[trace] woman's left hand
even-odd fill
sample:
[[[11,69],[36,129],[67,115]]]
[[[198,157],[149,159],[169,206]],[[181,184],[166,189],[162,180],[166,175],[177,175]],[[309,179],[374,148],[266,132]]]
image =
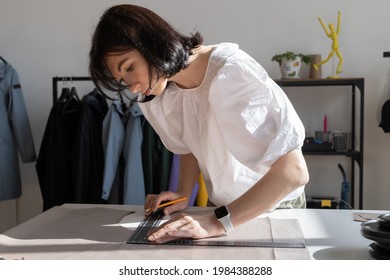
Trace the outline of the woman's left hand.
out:
[[[199,239],[208,237],[219,236],[226,234],[222,225],[216,218],[213,214],[208,215],[192,216],[184,214],[181,214],[176,217],[171,219],[160,226],[155,230],[148,236],[148,240],[154,242],[159,243],[163,243],[171,241],[177,239],[184,238]]]

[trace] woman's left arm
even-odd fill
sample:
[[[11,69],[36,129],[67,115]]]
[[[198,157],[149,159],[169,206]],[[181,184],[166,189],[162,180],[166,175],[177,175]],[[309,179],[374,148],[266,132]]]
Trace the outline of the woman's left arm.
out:
[[[244,194],[232,202],[227,206],[230,213],[230,218],[234,227],[236,227],[260,215],[270,209],[283,198],[297,188],[307,183],[309,179],[309,175],[305,161],[303,156],[301,150],[297,149],[289,152],[278,159],[264,176]],[[159,243],[167,242],[179,238],[194,238],[196,239],[222,235],[225,233],[224,228],[213,213],[209,215],[193,216],[183,215],[170,220],[160,227],[149,236],[149,240]]]
[[[289,152],[282,156],[274,163],[270,169],[256,184],[240,197],[229,204],[228,208],[231,213],[231,221],[235,227],[240,225],[254,218],[270,209],[286,196],[297,188],[306,184],[309,179],[309,173],[304,158],[300,149],[296,149]]]

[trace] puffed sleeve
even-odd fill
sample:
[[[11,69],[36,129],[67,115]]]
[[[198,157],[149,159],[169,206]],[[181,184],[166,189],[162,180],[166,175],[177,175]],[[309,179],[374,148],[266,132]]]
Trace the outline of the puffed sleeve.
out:
[[[283,91],[273,80],[269,78],[265,70],[253,59],[248,56],[248,58],[230,62],[220,69],[212,83],[209,98],[211,109],[216,119],[224,141],[228,149],[237,160],[249,168],[257,172],[269,167],[280,157],[289,151],[301,148],[305,134],[303,125],[292,105]]]

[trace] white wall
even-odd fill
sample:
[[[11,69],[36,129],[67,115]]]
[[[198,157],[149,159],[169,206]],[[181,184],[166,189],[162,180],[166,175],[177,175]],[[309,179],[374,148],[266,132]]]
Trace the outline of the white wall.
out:
[[[206,45],[227,41],[236,42],[246,51],[261,63],[273,78],[280,78],[277,64],[269,59],[276,53],[293,50],[305,53],[319,53],[325,58],[330,50],[331,42],[325,35],[317,19],[318,15],[327,23],[336,23],[338,9],[342,14],[341,33],[339,38],[340,48],[344,58],[344,63],[342,77],[364,77],[366,82],[365,117],[365,132],[364,209],[390,209],[390,188],[389,184],[390,148],[389,135],[385,134],[377,125],[376,115],[379,84],[390,65],[390,58],[382,58],[383,51],[390,51],[390,2],[386,0],[363,1],[333,0],[323,1],[301,0],[290,1],[284,0],[262,1],[244,0],[240,1],[228,0],[201,0],[195,1],[166,0],[162,1],[128,1],[149,7],[184,32],[191,32],[197,27],[206,39]],[[57,0],[2,0],[0,7],[0,55],[10,62],[19,72],[32,125],[37,150],[38,152],[52,102],[51,77],[56,76],[87,76],[88,56],[91,34],[102,12],[112,5],[126,1],[92,0],[88,1],[72,0],[63,1]],[[5,221],[5,208],[10,216],[19,213],[19,223],[41,212],[42,203],[34,164],[22,164],[23,195],[19,200],[0,203],[0,218]],[[326,100],[319,102],[312,98],[300,98],[300,104],[296,104],[310,134],[320,126],[324,112],[328,113],[329,129],[342,129],[346,120],[340,121],[343,117],[332,109],[335,104],[344,104],[347,111],[351,108],[345,100],[339,101],[337,98],[329,104]],[[337,162],[348,163],[343,157],[330,164],[324,164],[326,159],[308,158],[311,174],[311,181],[307,189],[309,194],[331,194],[332,187],[338,191],[341,181],[341,177],[337,169]],[[322,103],[317,116],[308,115],[307,110]],[[323,66],[323,76],[332,74],[332,62]],[[334,172],[334,176],[329,176],[327,172]]]

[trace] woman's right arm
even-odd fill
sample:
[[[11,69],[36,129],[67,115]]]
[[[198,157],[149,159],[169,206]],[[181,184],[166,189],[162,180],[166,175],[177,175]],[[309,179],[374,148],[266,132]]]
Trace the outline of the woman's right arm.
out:
[[[198,162],[194,155],[191,153],[189,154],[181,155],[180,158],[180,168],[179,173],[178,188],[177,193],[182,195],[180,196],[185,196],[190,197],[192,192],[192,190],[199,177],[200,173]]]

